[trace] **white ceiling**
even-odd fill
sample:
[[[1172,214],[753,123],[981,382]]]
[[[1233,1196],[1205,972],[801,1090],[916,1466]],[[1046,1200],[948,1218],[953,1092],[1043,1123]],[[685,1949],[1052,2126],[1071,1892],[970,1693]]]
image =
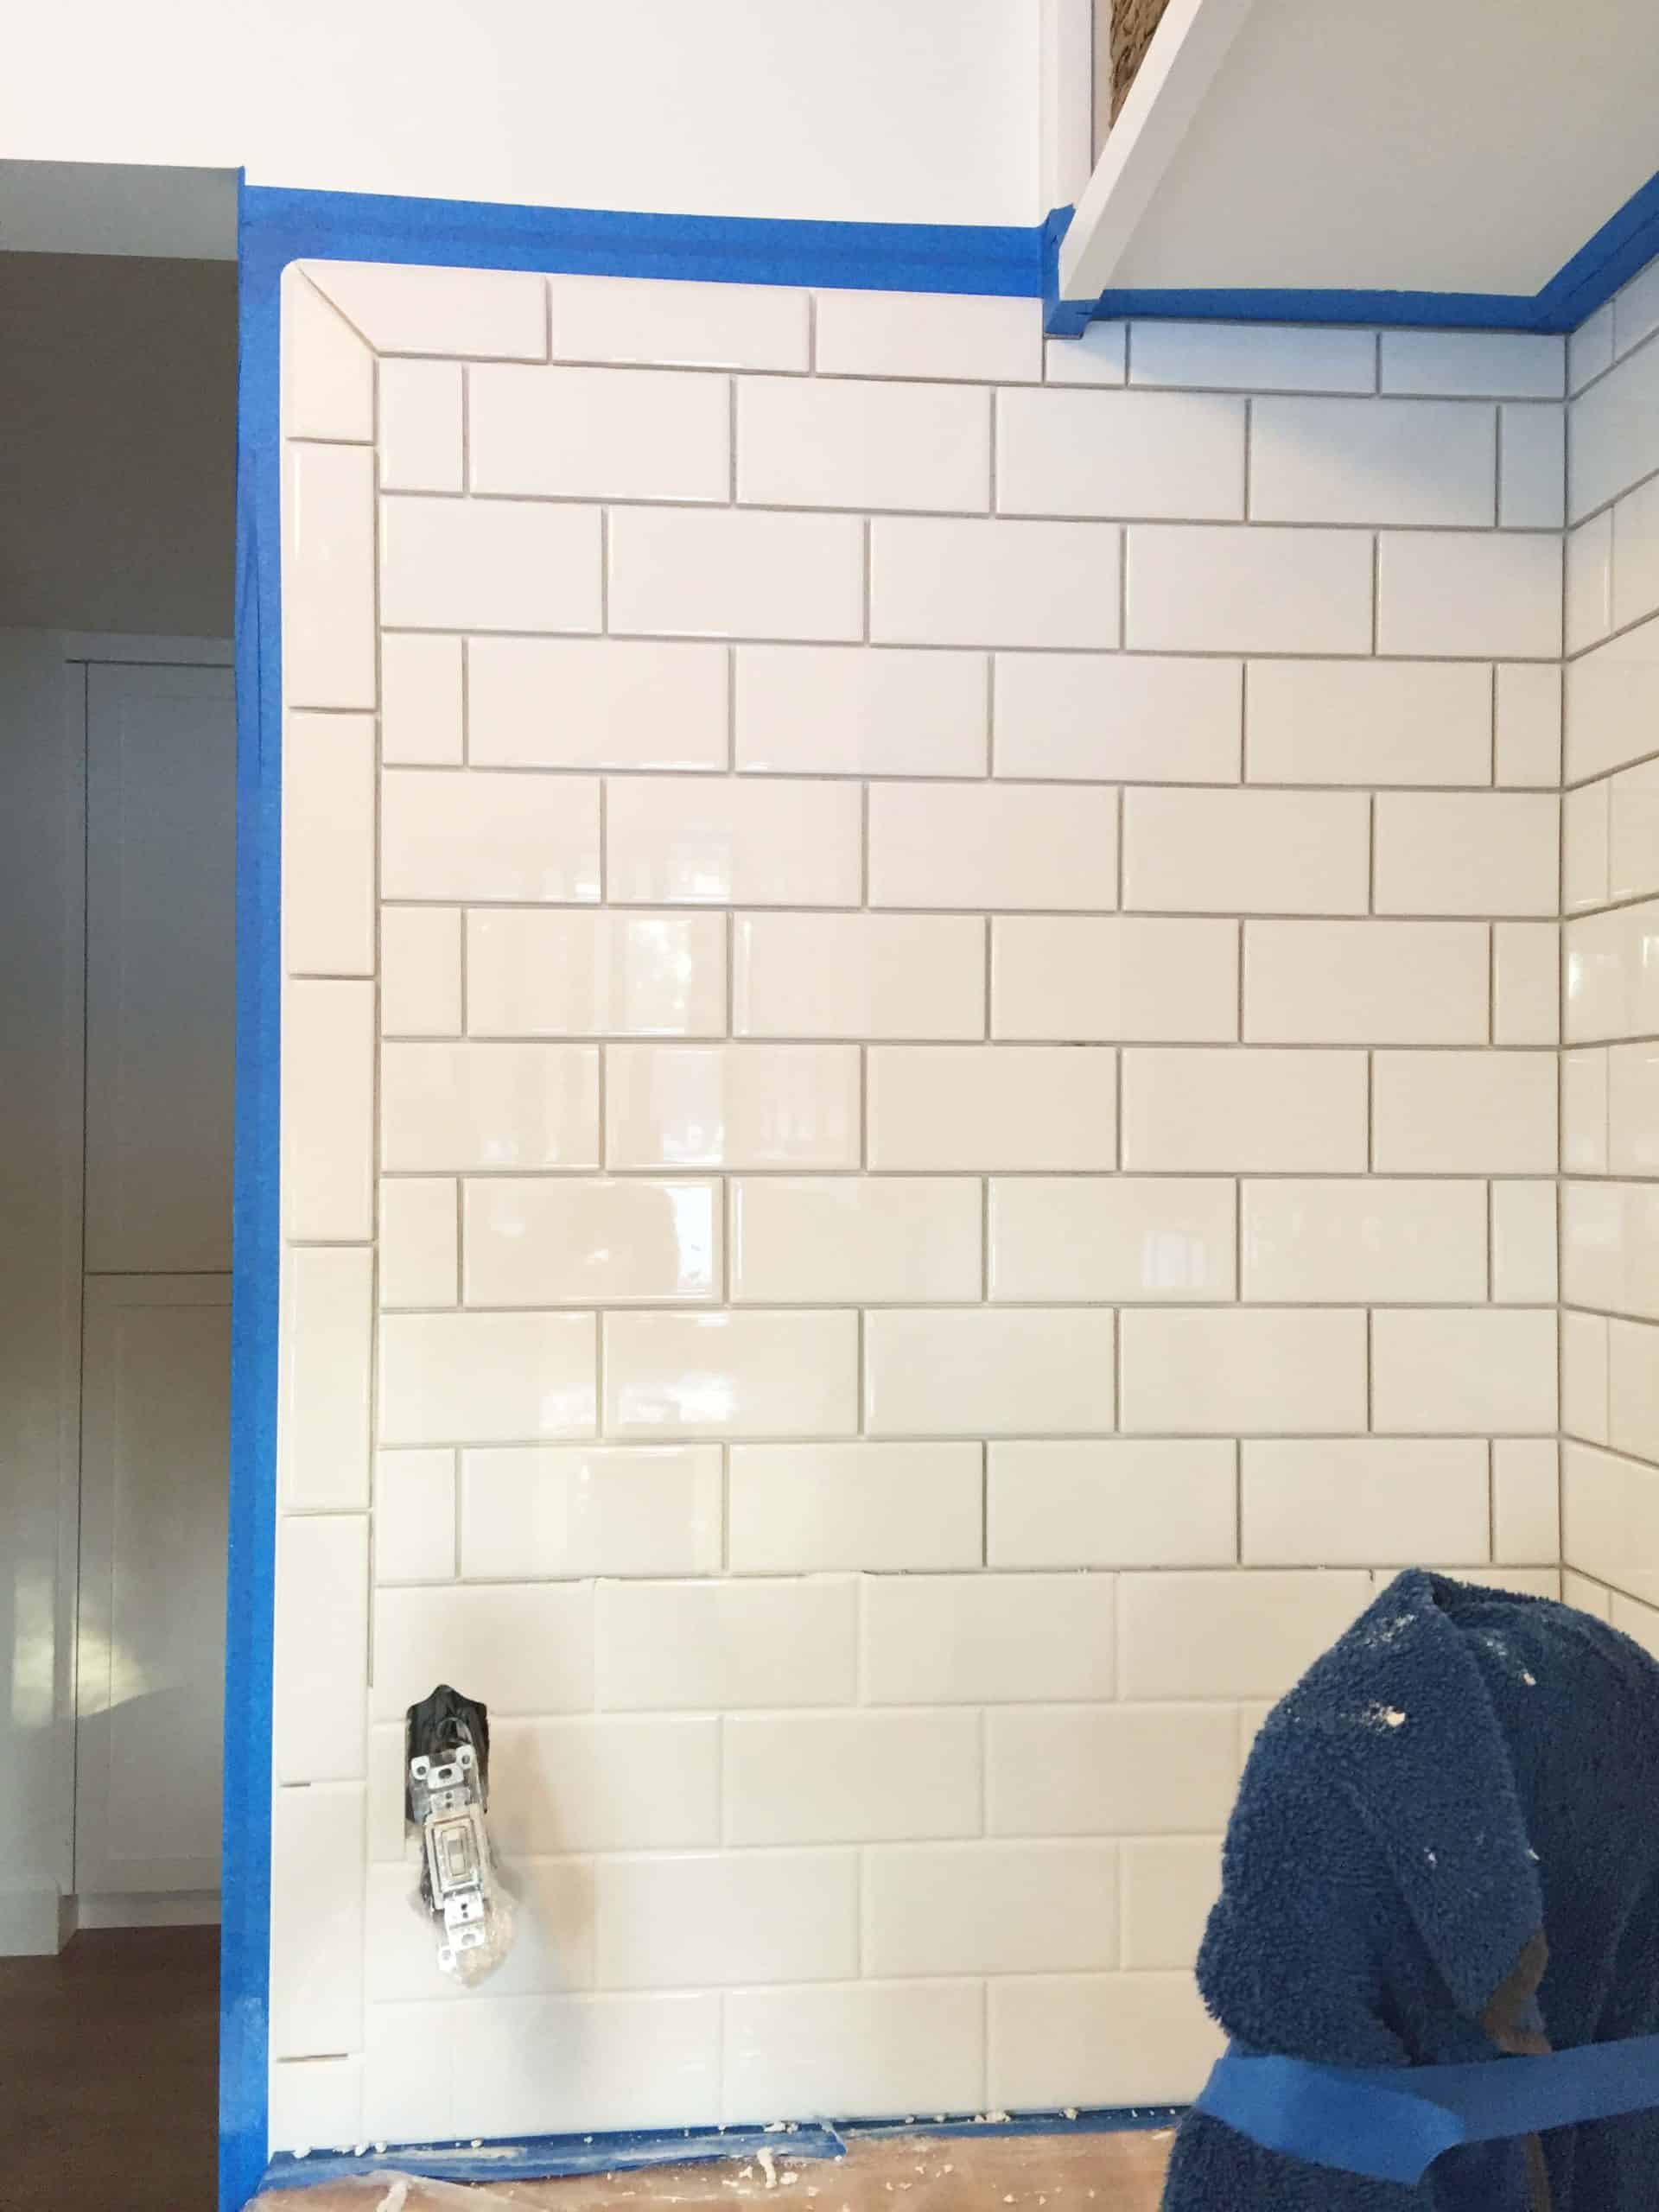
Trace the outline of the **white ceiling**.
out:
[[[1108,272],[1086,289],[1333,288],[1535,294],[1659,168],[1659,10],[1655,0],[1249,0],[1188,127],[1179,134],[1138,219],[1118,222]],[[1185,22],[1217,1],[1199,0],[1198,8],[1172,6],[1146,67],[1153,84],[1160,41],[1179,41]],[[1117,129],[1136,128],[1134,93]],[[1068,266],[1075,266],[1083,241],[1068,239]]]

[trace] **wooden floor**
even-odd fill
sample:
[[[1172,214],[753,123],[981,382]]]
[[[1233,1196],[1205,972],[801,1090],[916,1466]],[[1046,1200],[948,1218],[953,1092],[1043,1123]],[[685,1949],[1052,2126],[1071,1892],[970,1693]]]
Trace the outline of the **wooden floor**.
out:
[[[216,2159],[219,1930],[210,1928],[83,1932],[55,1959],[0,1959],[0,2202],[8,2212],[213,2212]]]

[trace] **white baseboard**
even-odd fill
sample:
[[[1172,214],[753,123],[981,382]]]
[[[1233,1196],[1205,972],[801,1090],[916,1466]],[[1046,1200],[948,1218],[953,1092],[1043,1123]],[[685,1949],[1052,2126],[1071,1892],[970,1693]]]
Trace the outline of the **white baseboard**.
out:
[[[221,1898],[217,1890],[189,1892],[110,1894],[77,1897],[70,1900],[75,1928],[81,1930],[219,1924]]]
[[[0,1956],[54,1956],[61,1948],[60,1898],[56,1886],[24,1889],[0,1889]]]

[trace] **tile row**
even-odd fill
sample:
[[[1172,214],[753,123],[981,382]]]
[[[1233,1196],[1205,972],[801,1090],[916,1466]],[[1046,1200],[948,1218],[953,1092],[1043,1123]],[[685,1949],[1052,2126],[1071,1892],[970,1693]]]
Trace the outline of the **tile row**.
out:
[[[1035,780],[1221,784],[1255,784],[1554,787],[1560,776],[1560,672],[1531,663],[1238,660],[1144,654],[1017,653],[874,645],[722,645],[701,641],[453,635],[394,631],[381,639],[380,718],[383,757],[389,764],[555,768],[949,778],[1003,776]],[[362,741],[346,717],[293,714],[284,773],[326,779],[353,795],[358,767],[334,752]],[[315,834],[327,828],[316,805],[306,806],[304,825]]]
[[[1573,1437],[1642,1460],[1659,1462],[1659,1331],[1650,1321],[1570,1309],[1562,1315],[1563,1428]]]
[[[1645,341],[1652,334],[1652,271],[1626,290],[1625,330],[1618,344],[1619,355],[1587,388],[1577,393],[1568,407],[1568,515],[1574,523],[1607,508],[1611,502],[1659,469],[1659,351]],[[1643,303],[1639,317],[1635,311],[1638,299]]]
[[[1570,1051],[1563,1056],[1561,1088],[1562,1168],[1569,1175],[1640,1178],[1659,1174],[1659,1044],[1630,1044]]]

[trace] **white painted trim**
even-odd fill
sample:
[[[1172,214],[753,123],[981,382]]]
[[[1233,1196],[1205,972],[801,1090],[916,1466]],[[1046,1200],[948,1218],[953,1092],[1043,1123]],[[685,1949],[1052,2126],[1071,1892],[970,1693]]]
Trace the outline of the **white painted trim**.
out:
[[[1118,266],[1182,140],[1193,124],[1223,61],[1249,12],[1255,0],[1171,0],[1077,207],[1059,254],[1059,296],[1064,300],[1094,300],[1111,284]]]
[[[1088,181],[1092,163],[1095,51],[1093,0],[1039,0],[1039,156],[1041,172],[1041,206],[1045,211],[1074,204]]]
[[[196,638],[173,638],[101,633],[64,632],[60,634],[63,657],[69,663],[149,664],[199,666],[231,666],[234,658],[232,641]]]
[[[220,1923],[220,1897],[218,1890],[148,1895],[132,1892],[79,1896],[67,1900],[75,1930],[208,1925]]]

